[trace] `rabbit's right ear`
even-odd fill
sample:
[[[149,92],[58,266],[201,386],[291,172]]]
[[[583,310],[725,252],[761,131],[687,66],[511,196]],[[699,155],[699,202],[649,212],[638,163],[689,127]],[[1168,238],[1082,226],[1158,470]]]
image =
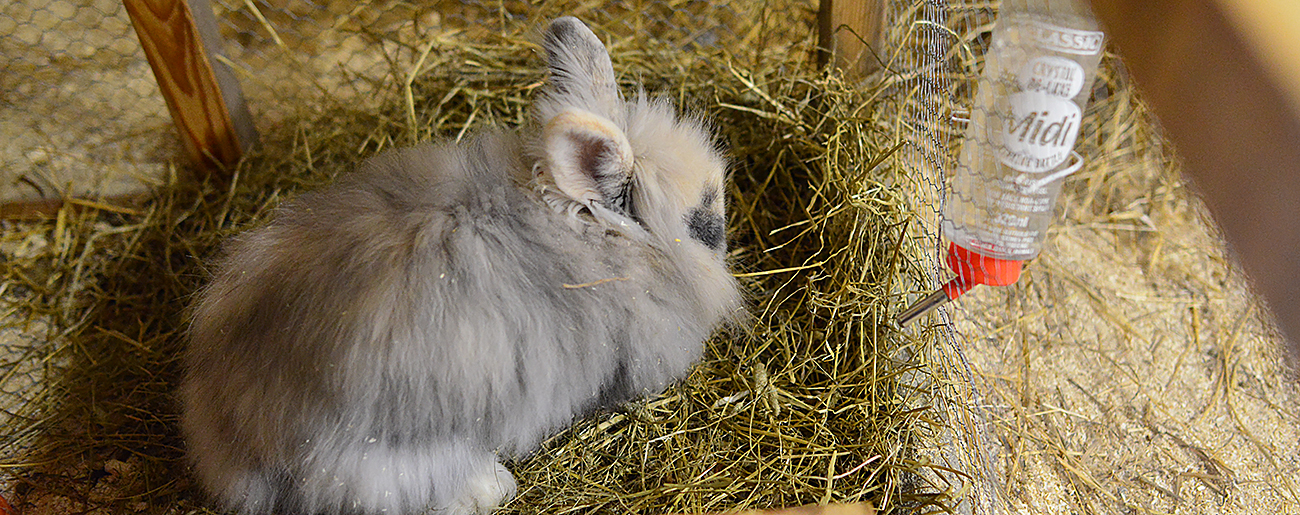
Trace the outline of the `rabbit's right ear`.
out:
[[[550,70],[550,90],[537,107],[540,121],[543,125],[542,143],[544,167],[562,193],[590,207],[600,204],[616,211],[626,213],[634,155],[628,139],[616,122],[622,119],[622,104],[610,59],[604,45],[588,27],[574,17],[563,17],[552,22],[545,34],[543,43]]]
[[[624,133],[611,120],[581,109],[569,108],[556,115],[546,125],[542,134],[544,167],[550,174],[556,185],[565,195],[589,206],[598,201],[611,209],[626,211],[628,187],[633,168],[634,152]]]
[[[621,103],[612,64],[606,49],[599,39],[585,24],[573,17],[563,17],[553,21],[545,33],[543,44],[551,74],[550,82],[553,100],[562,105],[581,108],[607,116],[611,115]]]

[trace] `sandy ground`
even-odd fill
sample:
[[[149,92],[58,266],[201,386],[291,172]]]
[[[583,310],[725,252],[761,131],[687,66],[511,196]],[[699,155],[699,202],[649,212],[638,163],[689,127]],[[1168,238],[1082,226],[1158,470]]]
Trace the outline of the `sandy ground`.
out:
[[[1114,257],[1116,235],[1082,229],[1057,235],[1056,254],[1044,257],[1019,287],[1005,290],[988,289],[962,301],[958,327],[969,343],[970,358],[989,385],[998,415],[994,423],[1005,447],[1005,473],[1013,502],[1033,512],[1107,513],[1120,506],[1151,513],[1283,513],[1300,511],[1295,478],[1300,476],[1297,384],[1278,365],[1278,342],[1264,327],[1265,314],[1237,275],[1225,274],[1221,263],[1206,258],[1203,247],[1182,247],[1181,252],[1197,254],[1196,270],[1177,270],[1189,280],[1215,285],[1191,290],[1162,277],[1153,282],[1142,266],[1097,266],[1098,252]]]

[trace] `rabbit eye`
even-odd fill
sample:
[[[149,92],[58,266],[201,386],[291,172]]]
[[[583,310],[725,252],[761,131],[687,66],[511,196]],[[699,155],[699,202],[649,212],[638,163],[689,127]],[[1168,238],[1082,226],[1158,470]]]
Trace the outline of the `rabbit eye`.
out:
[[[725,223],[722,216],[717,213],[702,207],[695,207],[687,214],[686,221],[687,228],[692,238],[702,243],[715,251],[722,250],[725,240]]]

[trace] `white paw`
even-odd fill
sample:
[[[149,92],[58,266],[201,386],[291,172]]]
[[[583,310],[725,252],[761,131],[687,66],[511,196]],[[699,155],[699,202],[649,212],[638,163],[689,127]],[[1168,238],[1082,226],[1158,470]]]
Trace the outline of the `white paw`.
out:
[[[460,497],[453,502],[446,511],[446,515],[486,515],[491,513],[502,504],[515,496],[517,489],[515,481],[511,473],[501,463],[493,462],[494,468],[492,473],[474,476],[467,481],[465,490]]]

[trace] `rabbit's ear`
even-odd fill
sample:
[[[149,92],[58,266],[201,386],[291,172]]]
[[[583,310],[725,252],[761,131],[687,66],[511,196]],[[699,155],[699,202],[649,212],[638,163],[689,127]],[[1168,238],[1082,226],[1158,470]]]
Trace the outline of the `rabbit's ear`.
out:
[[[577,18],[563,17],[552,22],[545,34],[543,45],[551,73],[551,83],[556,99],[564,104],[582,108],[608,116],[620,102],[617,85],[610,58],[604,46],[595,34]]]
[[[589,206],[597,200],[612,209],[624,211],[626,207],[627,186],[631,178],[634,156],[631,146],[623,132],[611,121],[601,116],[583,110],[570,108],[553,117],[545,126],[542,137],[545,165],[556,185],[564,194]]]

